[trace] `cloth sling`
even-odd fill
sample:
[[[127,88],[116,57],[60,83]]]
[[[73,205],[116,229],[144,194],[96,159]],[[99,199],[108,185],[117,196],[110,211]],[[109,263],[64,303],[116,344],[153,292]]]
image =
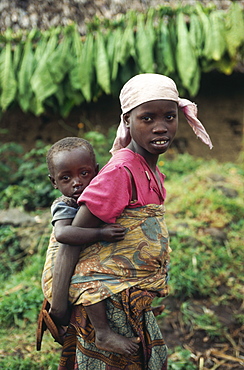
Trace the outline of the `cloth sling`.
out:
[[[81,253],[71,281],[69,293],[69,299],[71,303],[77,305],[81,304],[86,305],[94,304],[122,291],[134,286],[140,289],[148,290],[156,292],[161,296],[166,296],[168,293],[167,278],[167,268],[169,261],[169,257],[170,249],[168,241],[168,233],[164,218],[164,205],[149,205],[131,209],[126,209],[121,216],[116,221],[126,227],[126,235],[124,240],[117,243],[109,243],[103,242],[94,244],[86,248]],[[57,246],[53,238],[53,245],[49,248],[43,275],[43,289],[45,297],[51,301],[52,289],[52,273],[57,251]]]

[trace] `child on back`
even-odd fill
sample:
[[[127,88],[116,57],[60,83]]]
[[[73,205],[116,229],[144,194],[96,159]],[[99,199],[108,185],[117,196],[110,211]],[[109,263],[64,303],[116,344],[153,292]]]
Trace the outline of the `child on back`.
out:
[[[113,156],[89,185],[78,199],[79,209],[72,223],[75,227],[98,227],[102,221],[106,223],[118,222],[126,228],[125,238],[118,243],[98,243],[85,249],[81,253],[72,278],[71,283],[76,300],[75,312],[83,315],[82,307],[85,306],[87,312],[95,310],[94,316],[88,314],[96,334],[95,343],[98,348],[105,349],[100,345],[105,338],[100,333],[107,333],[102,327],[106,319],[96,304],[108,298],[113,302],[123,296],[130,303],[132,289],[136,288],[163,296],[167,295],[167,268],[169,257],[168,233],[164,220],[164,204],[166,193],[164,186],[164,175],[160,173],[157,164],[158,156],[167,151],[175,136],[178,126],[178,107],[183,110],[188,122],[203,142],[212,147],[211,140],[196,115],[196,105],[188,100],[180,98],[174,81],[164,75],[150,74],[143,74],[134,77],[126,83],[121,92],[120,97],[122,112],[120,124],[112,150]],[[150,325],[146,322],[138,329],[138,321],[134,326],[131,313],[126,311],[124,316],[113,317],[113,310],[118,306],[116,302],[111,310],[109,324],[120,333],[126,328],[130,333],[131,326],[143,345],[149,340]],[[166,349],[161,335],[158,330],[156,339],[150,343],[150,348],[159,347],[154,354],[162,365],[165,358]],[[87,339],[90,335],[79,331],[79,346],[84,347],[82,361],[86,362],[87,347],[93,354],[95,350]],[[136,354],[133,348],[119,351],[121,337],[114,338],[113,348],[108,347],[108,351],[124,354]],[[117,324],[118,318],[125,318],[124,325]],[[141,303],[142,310],[150,310]],[[141,368],[147,368],[148,364],[140,364]],[[79,320],[74,324],[79,327]]]
[[[94,176],[96,176],[98,171],[98,165],[95,160],[95,155],[92,147],[89,142],[83,139],[75,137],[69,137],[61,140],[54,144],[47,153],[47,162],[49,170],[49,177],[54,187],[60,190],[62,196],[55,200],[51,208],[53,217],[52,222],[54,227],[49,246],[43,274],[43,289],[45,297],[51,302],[51,308],[49,313],[54,322],[58,325],[61,335],[62,333],[60,325],[68,325],[70,316],[68,308],[69,289],[70,281],[75,264],[78,259],[81,248],[77,247],[72,247],[70,254],[65,255],[64,251],[69,245],[65,245],[67,236],[70,244],[74,245],[83,244],[85,249],[86,244],[93,243],[100,240],[110,242],[120,241],[124,238],[125,228],[117,224],[111,224],[105,225],[101,222],[98,228],[78,228],[71,225],[73,219],[78,210],[77,200]],[[58,239],[63,239],[63,244],[56,243]],[[58,262],[54,262],[57,253]],[[127,342],[126,338],[121,341]],[[129,348],[131,341],[128,341]],[[102,307],[105,302],[101,302]],[[101,313],[104,309],[100,308]]]

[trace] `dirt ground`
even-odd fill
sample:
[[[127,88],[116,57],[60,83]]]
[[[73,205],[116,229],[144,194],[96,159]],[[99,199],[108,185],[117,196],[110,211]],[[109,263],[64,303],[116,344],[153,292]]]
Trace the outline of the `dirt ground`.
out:
[[[192,322],[187,324],[184,322],[180,307],[181,303],[172,297],[167,297],[164,302],[166,306],[164,310],[168,313],[164,319],[160,319],[159,323],[164,337],[170,351],[174,348],[178,346],[182,347],[192,352],[191,359],[193,363],[198,365],[199,370],[209,369],[213,370],[217,369],[222,370],[239,370],[244,369],[244,326],[237,325],[232,314],[243,311],[243,307],[237,301],[228,306],[223,305],[219,306],[214,306],[207,300],[195,300],[191,301],[190,306],[191,310],[197,312],[201,312],[202,307],[206,307],[210,310],[214,311],[220,321],[223,325],[222,336],[211,337],[205,330],[197,327],[196,323]],[[174,352],[170,359],[177,359],[177,351]]]

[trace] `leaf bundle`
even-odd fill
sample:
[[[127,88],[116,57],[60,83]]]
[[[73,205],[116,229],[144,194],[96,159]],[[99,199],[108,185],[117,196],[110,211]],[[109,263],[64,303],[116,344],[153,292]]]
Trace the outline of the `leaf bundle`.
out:
[[[157,9],[150,8],[147,13],[139,14],[134,11],[130,11],[118,20],[96,19],[88,25],[85,37],[79,34],[77,25],[73,24],[44,31],[36,30],[14,34],[10,29],[0,36],[0,110],[5,111],[13,104],[18,104],[23,111],[40,115],[48,109],[52,109],[64,116],[68,115],[72,108],[84,101],[94,101],[102,94],[117,94],[123,83],[134,74],[151,72],[165,74],[175,79],[179,88],[193,96],[197,94],[200,84],[201,73],[216,70],[229,75],[244,56],[244,31],[243,8],[239,3],[233,2],[227,10],[217,10],[213,8],[204,7],[198,3],[195,7],[179,7],[174,9],[163,6]]]

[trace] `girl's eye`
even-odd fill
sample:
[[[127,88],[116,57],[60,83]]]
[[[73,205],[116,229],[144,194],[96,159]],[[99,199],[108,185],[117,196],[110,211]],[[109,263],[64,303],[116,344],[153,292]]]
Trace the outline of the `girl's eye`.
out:
[[[87,176],[88,172],[89,171],[82,171],[81,174],[83,176]]]
[[[174,115],[168,115],[167,114],[166,119],[170,121],[176,118],[175,117]]]
[[[63,175],[62,180],[67,181],[69,180],[69,176],[64,176]]]
[[[151,117],[147,116],[143,116],[142,119],[143,120],[147,122],[151,121]]]

